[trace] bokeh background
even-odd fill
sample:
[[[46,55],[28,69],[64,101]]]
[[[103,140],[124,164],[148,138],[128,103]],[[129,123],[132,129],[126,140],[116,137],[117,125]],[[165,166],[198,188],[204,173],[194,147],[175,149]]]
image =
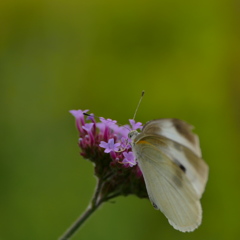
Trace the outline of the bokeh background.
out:
[[[162,213],[154,210],[148,200],[133,196],[116,198],[114,203],[107,203],[89,219],[82,229],[72,239],[117,240],[201,239],[208,240],[239,239],[240,231],[239,215],[240,211],[240,123],[239,12],[239,2],[223,0],[183,1],[150,0],[146,1],[74,0],[20,0],[1,0],[0,5],[0,104],[1,108],[0,127],[1,136],[0,161],[0,240],[46,240],[57,239],[86,208],[95,188],[95,180],[91,163],[81,158],[77,144],[78,137],[73,118],[68,111],[72,109],[89,109],[98,116],[115,119],[124,125],[133,115],[142,90],[146,93],[136,119],[144,123],[154,118],[176,117],[191,123],[200,137],[203,156],[210,167],[209,181],[202,200],[203,210],[203,223],[194,233],[183,233],[173,230]]]

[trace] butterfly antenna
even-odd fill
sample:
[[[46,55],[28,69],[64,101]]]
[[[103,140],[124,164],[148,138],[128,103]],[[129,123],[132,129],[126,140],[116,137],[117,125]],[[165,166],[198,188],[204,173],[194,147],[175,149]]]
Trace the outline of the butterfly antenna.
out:
[[[141,94],[141,96],[136,109],[134,114],[133,119],[135,119],[136,115],[136,114],[141,103],[143,97],[145,93],[144,89]]]

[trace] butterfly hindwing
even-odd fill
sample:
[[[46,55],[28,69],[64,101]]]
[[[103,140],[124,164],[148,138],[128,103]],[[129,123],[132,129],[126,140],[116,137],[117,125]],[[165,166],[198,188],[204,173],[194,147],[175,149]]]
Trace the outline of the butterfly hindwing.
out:
[[[201,154],[198,137],[190,131],[192,127],[188,124],[180,120],[174,119],[159,119],[148,122],[144,127],[141,134],[137,138],[141,138],[146,137],[147,141],[151,137],[159,138],[165,141],[165,145],[161,145],[155,144],[156,147],[166,155],[174,162],[180,167],[184,169],[187,177],[192,184],[200,198],[205,188],[208,176],[208,167],[204,160],[201,159]]]
[[[146,185],[149,197],[155,207],[160,209],[165,215],[168,218],[169,222],[174,228],[184,232],[187,231],[193,231],[201,222],[201,207],[199,197],[185,173],[183,168],[180,167],[154,145],[156,144],[162,146],[166,145],[165,139],[161,139],[157,138],[145,139],[143,138],[135,143],[134,151],[136,155],[139,166],[142,171]]]
[[[188,180],[192,185],[196,192],[200,199],[204,191],[208,176],[208,167],[206,163],[200,158],[197,156],[189,149],[184,146],[177,143],[171,140],[167,139],[163,137],[153,136],[149,136],[144,138],[142,138],[148,140],[146,141],[151,141],[155,148],[156,148],[163,154],[167,156],[169,160],[173,162],[185,173],[186,177]],[[159,140],[165,144],[158,144]],[[152,141],[152,139],[158,139],[158,141]]]

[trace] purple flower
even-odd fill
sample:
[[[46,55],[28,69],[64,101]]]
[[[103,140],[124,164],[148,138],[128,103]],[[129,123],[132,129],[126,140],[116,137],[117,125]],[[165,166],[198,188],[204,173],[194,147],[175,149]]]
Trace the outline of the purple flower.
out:
[[[81,132],[82,128],[80,127],[85,124],[84,115],[83,113],[85,113],[89,111],[90,110],[70,110],[69,112],[74,116],[76,121],[76,125],[79,131]]]
[[[95,123],[87,123],[83,126],[81,127],[88,132],[90,132],[94,124]]]
[[[142,129],[142,124],[133,120],[129,120],[131,125],[118,126],[116,120],[101,118],[98,119],[101,121],[96,121],[97,118],[92,114],[89,116],[83,115],[89,110],[71,110],[70,112],[75,118],[77,128],[79,132],[79,141],[78,143],[81,150],[80,155],[94,163],[94,172],[97,177],[103,181],[103,184],[101,194],[106,197],[111,196],[135,194],[139,197],[147,197],[146,189],[142,174],[134,158],[128,136],[129,130]]]
[[[113,131],[111,131],[111,128],[114,128],[116,125],[117,121],[110,119],[106,119],[102,117],[99,118],[102,123],[102,125],[99,125],[101,129],[102,132],[103,130],[103,140],[106,142],[112,137],[111,134]]]
[[[123,137],[122,136],[126,138],[126,139],[128,138],[128,134],[130,130],[131,130],[129,126],[119,126],[115,124],[116,125],[111,125],[111,129],[118,135],[119,135],[119,138]]]
[[[103,203],[108,201],[118,196],[127,196],[131,194],[135,195],[140,198],[148,198],[146,187],[142,173],[134,157],[132,150],[131,140],[128,137],[129,131],[143,128],[142,124],[131,119],[130,121],[131,127],[127,125],[123,126],[122,125],[118,126],[116,120],[94,117],[94,114],[86,114],[87,110],[71,110],[70,112],[75,118],[77,128],[79,133],[78,142],[80,149],[80,153],[82,157],[94,163],[94,175],[98,178],[97,185],[89,210],[94,211]],[[62,239],[68,238],[77,230],[76,225],[80,226],[84,217],[80,217],[77,221],[61,238]]]
[[[108,119],[106,119],[102,117],[99,118],[101,122],[109,126],[112,124],[116,124],[118,122],[116,120]]]
[[[97,122],[96,124],[97,128],[101,131],[104,131],[105,127],[105,124],[101,122]]]
[[[134,156],[133,152],[123,152],[124,159],[123,159],[122,163],[127,164],[129,164],[130,167],[134,167],[132,166],[136,165],[135,157]]]
[[[122,144],[118,143],[115,143],[114,145],[114,139],[112,138],[108,140],[108,143],[107,143],[103,141],[100,142],[99,146],[106,149],[103,151],[106,153],[110,153],[112,151],[116,152],[117,151],[118,151],[120,145]]]
[[[121,148],[125,150],[129,149],[130,147],[131,149],[131,145],[130,145],[128,137],[123,137],[120,139],[121,143]]]
[[[86,119],[91,121],[94,122],[95,122],[94,114],[90,114],[89,117],[88,115]]]
[[[86,136],[85,137],[86,140],[88,138],[89,140],[89,145],[93,145],[95,141],[94,136],[95,131],[94,124],[95,123],[86,123],[83,127],[82,125],[82,129],[84,129],[88,134],[89,138]]]
[[[84,117],[84,114],[82,113],[85,113],[89,111],[90,110],[70,110],[69,112],[77,119]]]
[[[142,127],[143,127],[141,122],[137,122],[136,124],[135,120],[131,119],[129,119],[129,121],[132,127],[132,130],[142,129]]]

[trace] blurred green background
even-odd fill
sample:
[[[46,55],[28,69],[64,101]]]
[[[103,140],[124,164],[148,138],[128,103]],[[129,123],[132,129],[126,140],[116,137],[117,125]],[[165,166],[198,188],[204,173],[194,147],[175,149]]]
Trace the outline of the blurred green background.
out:
[[[57,239],[86,208],[94,190],[95,184],[92,165],[80,157],[77,144],[78,136],[74,123],[74,118],[67,112],[71,109],[89,109],[96,115],[115,119],[124,125],[132,117],[143,88],[146,93],[136,119],[144,123],[155,118],[176,117],[191,123],[200,137],[203,156],[210,167],[209,181],[202,200],[203,210],[203,223],[194,233],[181,233],[171,227],[162,213],[154,210],[147,199],[140,200],[134,196],[116,198],[114,203],[107,203],[89,219],[82,229],[74,236],[73,240],[82,239],[117,240],[202,239],[206,240],[239,239],[240,231],[239,215],[240,211],[240,127],[240,123],[239,6],[238,1],[216,0],[201,1],[153,0],[143,1],[107,0],[69,1],[41,0],[2,0],[0,4],[0,100],[1,111],[0,124],[1,128],[0,191],[0,240],[46,240]]]

